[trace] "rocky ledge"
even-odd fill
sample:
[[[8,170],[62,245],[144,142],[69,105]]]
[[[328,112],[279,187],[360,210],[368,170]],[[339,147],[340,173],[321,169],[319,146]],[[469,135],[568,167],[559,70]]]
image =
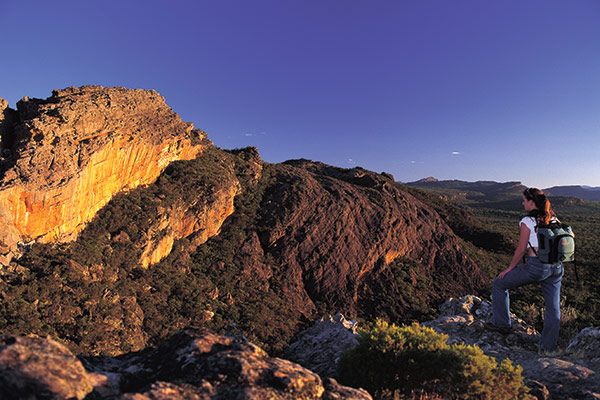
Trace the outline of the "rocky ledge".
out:
[[[491,321],[491,304],[475,296],[466,296],[460,299],[451,299],[440,307],[441,316],[437,319],[423,324],[449,336],[448,343],[463,343],[480,347],[484,353],[500,361],[508,357],[513,363],[522,366],[526,384],[532,389],[532,393],[539,399],[600,399],[600,328],[586,328],[573,338],[565,350],[555,355],[538,354],[539,333],[512,314],[512,332],[506,335],[484,329],[484,321]]]
[[[538,354],[539,332],[512,314],[512,332],[506,335],[484,329],[484,322],[491,320],[491,304],[475,296],[469,295],[458,299],[449,299],[440,308],[440,318],[422,324],[447,335],[449,344],[462,343],[479,346],[488,356],[492,356],[499,362],[508,357],[514,364],[522,366],[525,382],[531,389],[531,393],[539,399],[600,399],[600,328],[586,328],[574,337],[566,349],[560,354],[552,356]],[[342,315],[331,318],[322,318],[312,327],[301,333],[297,342],[293,343],[288,350],[289,358],[325,376],[333,376],[336,370],[336,362],[344,352],[353,347],[356,342],[356,324],[352,321],[346,321]]]
[[[115,357],[76,357],[62,345],[50,338],[6,336],[0,339],[0,399],[48,398],[57,399],[101,399],[114,398],[135,400],[180,398],[199,399],[371,399],[366,391],[342,386],[333,379],[339,357],[357,343],[356,323],[339,314],[334,317],[324,317],[313,326],[299,335],[298,341],[290,346],[286,356],[298,363],[268,356],[262,349],[240,337],[220,336],[200,330],[186,329],[178,332],[161,346]],[[538,332],[513,315],[513,330],[508,336],[486,330],[483,325],[491,316],[491,304],[472,295],[459,299],[451,299],[441,306],[441,317],[423,324],[447,335],[449,343],[463,343],[480,347],[486,354],[500,361],[507,358],[523,368],[524,381],[538,399],[600,399],[600,328],[586,328],[573,338],[562,354],[551,356],[537,353]]]
[[[240,338],[221,336],[198,330],[188,329],[178,332],[160,347],[146,349],[114,358],[108,357],[77,358],[63,346],[50,338],[8,336],[0,339],[0,399],[30,399],[34,398],[55,399],[115,399],[132,400],[185,398],[190,399],[349,399],[364,400],[372,398],[366,391],[346,387],[329,378],[322,379],[319,375],[290,361],[270,357],[259,347]]]

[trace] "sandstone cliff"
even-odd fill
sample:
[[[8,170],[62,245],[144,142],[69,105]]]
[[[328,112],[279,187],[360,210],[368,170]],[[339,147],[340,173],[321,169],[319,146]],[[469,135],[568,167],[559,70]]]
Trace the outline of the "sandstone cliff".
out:
[[[85,225],[116,193],[153,182],[171,161],[181,159],[192,159],[209,144],[204,133],[193,129],[192,124],[183,122],[165,103],[164,99],[154,91],[89,86],[54,91],[52,96],[45,100],[24,98],[17,105],[17,112],[7,108],[5,101],[0,106],[2,114],[0,121],[1,149],[0,179],[0,246],[4,262],[18,252],[17,246],[34,240],[40,242],[73,240]]]

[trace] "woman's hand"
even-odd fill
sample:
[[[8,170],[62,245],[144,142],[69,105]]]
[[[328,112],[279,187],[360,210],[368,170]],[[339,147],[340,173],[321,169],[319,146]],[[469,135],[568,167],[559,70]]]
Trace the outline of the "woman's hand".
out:
[[[520,223],[520,230],[519,241],[516,249],[510,264],[508,268],[501,272],[498,276],[499,279],[503,279],[506,274],[516,267],[521,259],[527,251],[527,247],[529,239],[530,234],[530,230],[524,223]]]
[[[503,279],[505,275],[513,269],[513,268],[508,267],[510,268],[508,268],[501,272],[498,276],[499,279]]]

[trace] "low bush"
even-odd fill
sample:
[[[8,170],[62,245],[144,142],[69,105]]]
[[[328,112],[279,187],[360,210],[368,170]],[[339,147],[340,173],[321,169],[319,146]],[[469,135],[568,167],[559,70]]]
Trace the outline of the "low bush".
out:
[[[524,385],[520,366],[514,367],[508,359],[499,364],[493,358],[486,356],[478,347],[462,345],[448,345],[446,341],[448,337],[415,323],[409,326],[397,326],[378,319],[373,327],[362,331],[358,345],[344,354],[338,365],[338,378],[341,383],[351,386],[365,388],[377,399],[413,399],[417,393],[425,393],[447,399],[533,399],[528,393],[529,389]]]

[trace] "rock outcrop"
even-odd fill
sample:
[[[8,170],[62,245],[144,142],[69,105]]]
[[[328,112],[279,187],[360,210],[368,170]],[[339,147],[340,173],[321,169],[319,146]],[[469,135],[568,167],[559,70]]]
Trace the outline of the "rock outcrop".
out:
[[[348,321],[342,314],[338,314],[333,317],[329,316],[323,317],[311,327],[301,332],[297,340],[289,346],[286,352],[286,357],[317,373],[323,377],[335,377],[337,373],[337,364],[343,353],[352,348],[358,344],[357,335],[358,337],[356,321]]]
[[[104,398],[130,400],[187,398],[192,399],[330,399],[347,399],[366,400],[372,398],[366,391],[342,386],[332,379],[321,379],[317,374],[287,360],[270,357],[258,347],[241,339],[216,335],[203,331],[187,329],[179,332],[158,348],[149,348],[115,358],[99,357],[78,359],[61,345],[51,339],[36,337],[4,337],[0,342],[0,398],[15,399],[46,398],[62,399]]]
[[[500,361],[508,357],[515,364],[522,366],[526,384],[532,388],[532,393],[541,399],[600,399],[600,342],[594,338],[599,328],[586,328],[572,340],[564,353],[556,356],[538,355],[538,347],[539,335],[534,329],[521,320],[512,315],[512,333],[505,335],[484,329],[483,322],[491,320],[491,305],[475,296],[466,296],[460,299],[450,299],[441,309],[441,315],[438,319],[423,324],[448,335],[450,343],[464,343],[480,347],[488,356],[492,356]]]
[[[434,314],[434,305],[448,298],[489,288],[488,278],[471,259],[453,229],[432,204],[411,194],[388,174],[379,174],[359,168],[344,169],[306,160],[295,160],[279,164],[263,163],[255,149],[225,151],[210,145],[203,133],[182,122],[155,92],[114,88],[86,87],[59,91],[47,100],[23,99],[15,112],[4,106],[0,123],[3,153],[0,188],[0,249],[5,261],[20,251],[18,245],[36,241],[18,262],[0,270],[3,281],[19,283],[2,289],[12,305],[4,311],[7,332],[34,333],[57,333],[64,340],[94,354],[110,354],[142,348],[144,336],[150,341],[193,320],[218,332],[231,322],[239,323],[240,330],[269,346],[269,350],[281,351],[301,328],[319,314],[335,311],[374,319],[377,315],[393,320],[426,318]],[[133,294],[142,310],[141,330],[137,320],[125,323],[123,312],[103,308],[102,292],[117,293],[123,299]],[[112,330],[121,320],[124,334],[116,337],[113,344],[90,340],[90,331],[103,338],[105,319]],[[162,260],[161,277],[150,269],[143,273],[139,267],[147,267]],[[55,240],[69,241],[77,236],[78,240],[59,246],[46,246],[42,243]],[[73,311],[68,322],[59,312],[67,307]],[[30,321],[25,325],[18,316],[22,311]],[[169,318],[160,319],[168,303]],[[203,316],[215,313],[212,323]],[[48,279],[41,292],[39,281]]]
[[[588,327],[579,332],[571,341],[566,349],[569,354],[583,358],[593,358],[600,359],[600,327]]]
[[[97,213],[74,242],[60,246],[35,245],[19,260],[18,269],[1,271],[6,282],[20,282],[4,289],[4,297],[12,306],[0,311],[7,321],[6,332],[56,334],[86,354],[114,355],[144,347],[144,336],[151,343],[192,321],[222,333],[229,323],[237,322],[239,331],[265,344],[270,352],[284,351],[297,333],[319,314],[335,311],[371,319],[379,316],[393,320],[426,318],[434,313],[434,305],[447,297],[475,293],[489,285],[485,276],[465,252],[458,237],[434,208],[403,190],[390,176],[359,169],[342,169],[304,160],[275,164],[264,163],[254,148],[226,151],[210,146],[192,160],[172,162],[154,183],[118,195]],[[139,321],[126,321],[124,313],[104,306],[103,291],[127,297],[133,293],[142,309],[141,334]],[[173,249],[156,272],[133,271],[159,261]],[[89,337],[103,337],[115,328],[121,333],[111,342],[93,340]],[[73,311],[68,322],[60,312],[67,308]],[[27,286],[25,303],[18,302]],[[48,280],[42,291],[38,282]],[[20,313],[30,320],[24,325]]]
[[[156,211],[158,215],[154,224],[148,228],[142,242],[135,245],[144,249],[138,261],[142,267],[147,267],[160,261],[171,252],[174,242],[179,238],[192,237],[192,244],[197,245],[206,242],[208,238],[218,234],[224,221],[234,212],[234,200],[241,190],[240,184],[233,170],[233,162],[227,163],[226,161],[221,163],[214,162],[213,169],[216,176],[205,179],[199,179],[187,187],[182,187],[183,192],[180,197],[168,205],[162,202],[158,205]],[[166,177],[177,174],[176,166],[162,176]]]
[[[73,398],[82,399],[93,390],[93,380],[80,361],[67,349],[56,341],[34,336],[26,337],[19,337],[7,336],[0,339],[0,399],[25,399],[48,398],[64,399]]]
[[[182,122],[156,91],[88,86],[54,91],[52,97],[45,100],[25,98],[18,102],[16,112],[7,108],[5,102],[0,105],[2,116],[0,120],[1,147],[0,182],[0,246],[2,262],[6,263],[14,255],[19,253],[18,246],[32,241],[43,242],[73,240],[95,213],[117,193],[153,182],[172,160],[192,159],[210,144],[203,132],[194,129],[191,123]]]

